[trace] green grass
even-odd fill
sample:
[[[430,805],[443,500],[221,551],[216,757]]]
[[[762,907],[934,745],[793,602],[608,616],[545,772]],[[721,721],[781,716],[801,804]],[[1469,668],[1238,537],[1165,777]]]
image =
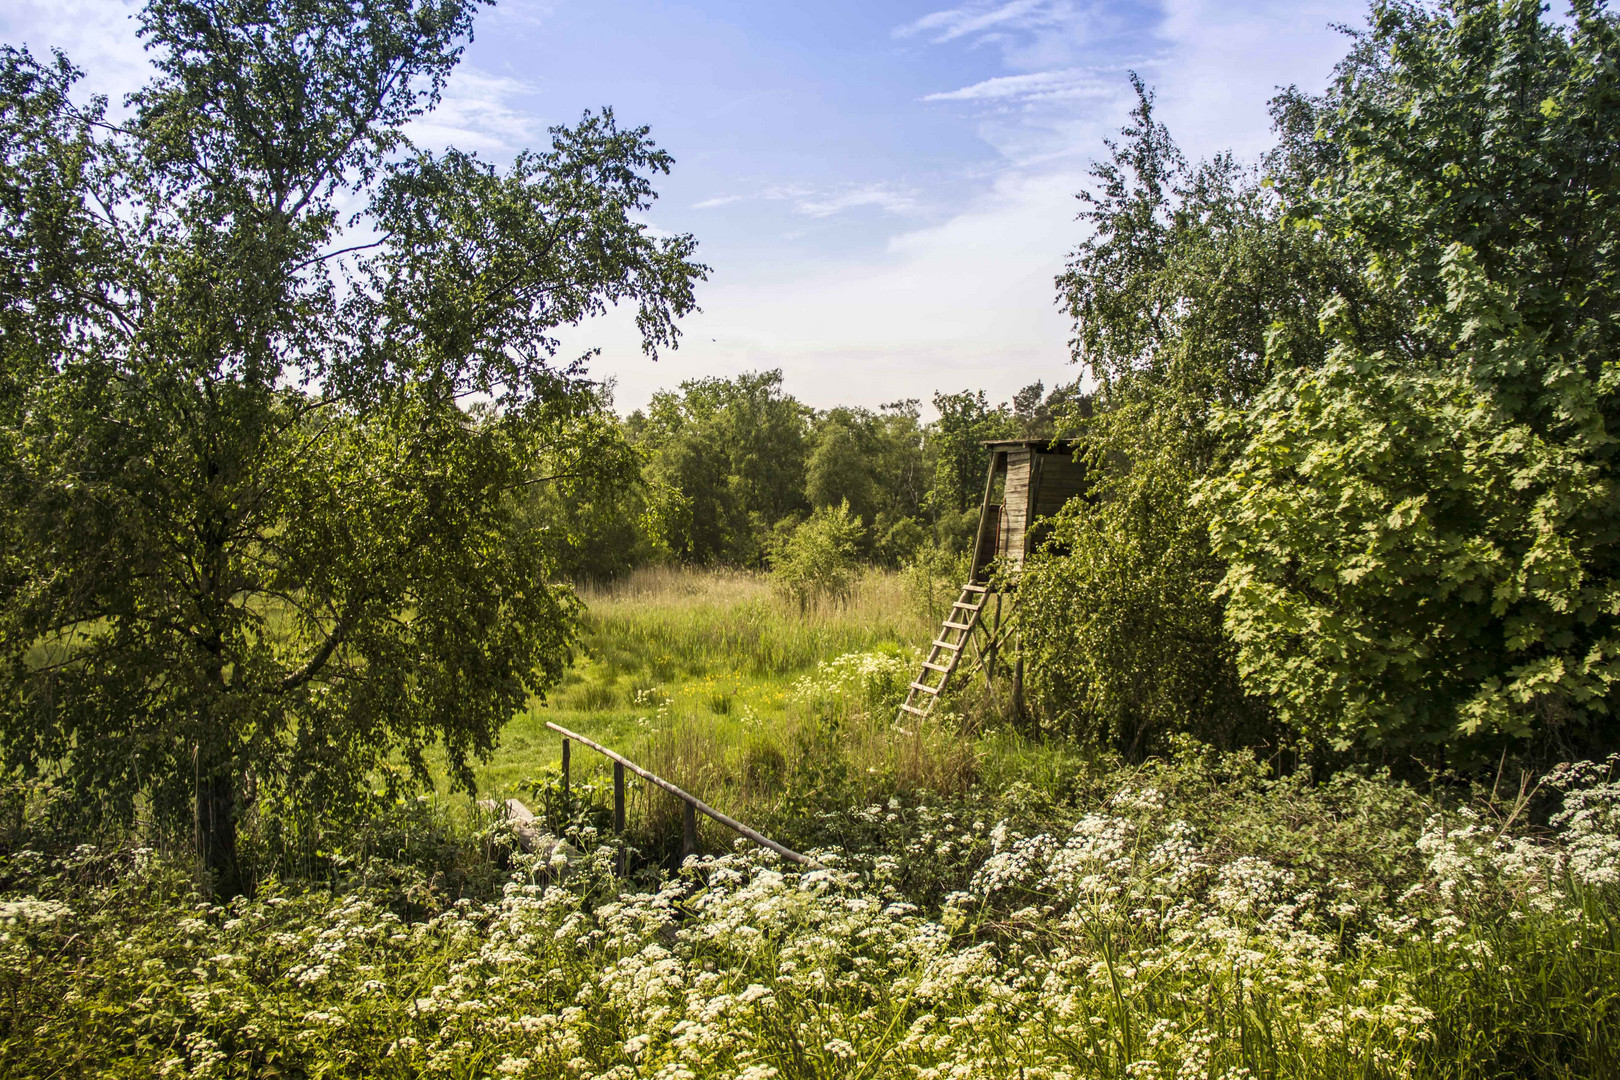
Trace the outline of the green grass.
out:
[[[562,737],[544,727],[548,720],[588,736],[748,823],[779,816],[792,780],[833,744],[844,769],[857,775],[856,794],[902,782],[958,791],[972,780],[971,756],[953,728],[941,723],[905,730],[894,727],[892,693],[881,700],[830,703],[807,699],[794,685],[815,675],[820,664],[848,654],[882,652],[914,667],[916,650],[931,638],[938,622],[928,594],[899,573],[872,571],[858,580],[846,601],[804,611],[775,595],[767,578],[745,572],[644,569],[611,586],[582,591],[588,609],[582,654],[547,701],[534,701],[507,725],[494,758],[475,770],[482,797],[522,796],[526,783],[557,775]],[[677,801],[636,781],[628,794],[632,833],[656,844],[679,836]],[[574,785],[610,783],[610,764],[579,746],[570,761]],[[705,847],[729,844],[729,834],[705,821],[700,830]]]

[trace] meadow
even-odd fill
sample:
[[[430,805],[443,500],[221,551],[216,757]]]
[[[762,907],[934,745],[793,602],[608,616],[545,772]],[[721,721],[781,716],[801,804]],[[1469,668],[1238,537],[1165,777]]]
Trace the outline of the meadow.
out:
[[[839,605],[800,615],[755,576],[650,570],[591,594],[586,647],[560,690],[516,719],[481,777],[485,795],[518,794],[572,846],[524,855],[506,825],[459,798],[381,799],[366,818],[309,825],[299,859],[265,820],[243,831],[258,865],[256,892],[219,905],[198,894],[185,854],[137,836],[70,836],[49,812],[49,792],[12,791],[0,877],[0,1075],[144,1077],[982,1077],[1595,1077],[1620,1071],[1620,782],[1614,761],[1559,769],[1537,790],[1408,783],[1354,768],[1320,780],[1180,739],[1173,753],[1134,764],[1041,741],[1007,723],[995,698],[970,694],[923,727],[896,727],[893,712],[930,622],[926,582],[872,573]],[[660,793],[633,795],[626,837],[606,831],[607,773],[580,752],[572,808],[559,804],[552,718],[593,736],[824,864],[809,872],[708,827],[698,856],[677,866],[678,807]]]

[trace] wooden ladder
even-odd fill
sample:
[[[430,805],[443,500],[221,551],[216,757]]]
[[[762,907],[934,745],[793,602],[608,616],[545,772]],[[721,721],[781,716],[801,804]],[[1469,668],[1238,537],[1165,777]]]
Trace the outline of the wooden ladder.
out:
[[[945,690],[960,661],[962,653],[979,621],[980,615],[989,595],[988,587],[969,582],[963,585],[958,599],[942,624],[939,637],[935,639],[916,679],[910,683],[906,700],[900,707],[902,714],[910,714],[920,718],[928,716],[938,698]],[[931,672],[938,675],[938,682],[933,684],[928,681]]]

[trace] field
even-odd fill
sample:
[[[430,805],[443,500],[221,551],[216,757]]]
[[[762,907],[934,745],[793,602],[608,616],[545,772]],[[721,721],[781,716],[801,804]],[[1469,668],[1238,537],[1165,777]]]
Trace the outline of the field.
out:
[[[1531,821],[1529,792],[1401,784],[1382,774],[1348,771],[1322,783],[1184,740],[1170,757],[1132,764],[1040,743],[1003,723],[994,701],[971,700],[924,727],[897,728],[893,707],[933,621],[920,583],[884,573],[864,578],[847,604],[802,614],[749,575],[649,571],[592,594],[584,653],[552,700],[517,717],[480,777],[486,795],[516,794],[544,813],[579,853],[519,854],[504,826],[444,797],[379,804],[367,819],[313,825],[298,859],[267,821],[246,832],[259,866],[257,894],[217,907],[194,892],[189,864],[132,836],[93,837],[73,847],[48,830],[21,844],[27,814],[13,816],[0,886],[0,1075],[140,1077],[885,1077],[1595,1077],[1620,1071],[1620,790],[1612,764],[1561,771],[1562,815]],[[600,740],[828,866],[805,873],[712,827],[701,832],[702,857],[677,868],[678,807],[661,793],[634,793],[627,838],[606,833],[606,769],[581,750],[574,783],[584,802],[570,817],[556,801],[557,737],[542,727],[548,717]]]
[[[891,722],[919,657],[917,648],[935,632],[944,585],[877,570],[860,577],[846,601],[801,611],[775,594],[768,579],[756,574],[647,568],[608,588],[584,590],[589,610],[582,652],[560,688],[510,722],[496,757],[478,771],[479,785],[486,796],[531,798],[535,781],[554,778],[560,765],[560,736],[544,727],[549,720],[601,742],[747,823],[766,819],[800,836],[790,817],[824,786],[829,755],[848,777],[837,797],[886,795],[896,787],[960,797],[975,779],[977,756],[955,733],[931,722],[902,729]],[[630,830],[643,844],[666,848],[679,843],[679,803],[631,776],[627,812]],[[578,746],[571,763],[575,786],[610,785],[612,768],[602,757]],[[727,849],[732,835],[706,819],[699,821],[701,848]],[[819,775],[808,779],[804,769],[813,763]]]

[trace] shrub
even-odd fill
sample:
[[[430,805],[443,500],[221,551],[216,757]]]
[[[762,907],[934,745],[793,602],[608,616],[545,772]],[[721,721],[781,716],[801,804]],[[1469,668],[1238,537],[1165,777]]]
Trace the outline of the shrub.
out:
[[[1017,612],[1030,665],[1031,700],[1049,730],[1093,747],[1111,748],[1136,759],[1164,747],[1167,735],[1181,731],[1222,746],[1255,744],[1271,733],[1266,703],[1249,695],[1239,681],[1234,646],[1223,625],[1223,602],[1211,596],[1226,567],[1209,549],[1207,508],[1188,505],[1196,474],[1183,430],[1157,401],[1138,401],[1095,418],[1087,434],[1085,458],[1093,483],[1090,498],[1073,500],[1056,521],[1046,550],[1027,565],[1018,589]]]
[[[1252,691],[1270,695],[1288,724],[1340,747],[1441,748],[1456,764],[1494,762],[1503,747],[1603,748],[1618,737],[1613,709],[1620,672],[1620,623],[1613,604],[1620,587],[1613,546],[1620,523],[1601,399],[1612,392],[1613,373],[1591,379],[1529,332],[1504,294],[1483,281],[1471,253],[1458,245],[1447,257],[1451,313],[1434,335],[1451,343],[1444,367],[1414,370],[1357,347],[1350,323],[1331,317],[1342,338],[1324,369],[1278,383],[1231,426],[1250,435],[1243,457],[1208,487],[1217,552],[1232,563],[1223,583],[1243,677]],[[1544,371],[1547,384],[1533,402],[1513,388],[1523,371]]]
[[[823,599],[840,602],[846,598],[859,563],[857,554],[864,529],[859,519],[852,515],[846,499],[835,506],[816,509],[809,518],[797,527],[777,551],[772,561],[772,578],[778,590],[804,611]]]

